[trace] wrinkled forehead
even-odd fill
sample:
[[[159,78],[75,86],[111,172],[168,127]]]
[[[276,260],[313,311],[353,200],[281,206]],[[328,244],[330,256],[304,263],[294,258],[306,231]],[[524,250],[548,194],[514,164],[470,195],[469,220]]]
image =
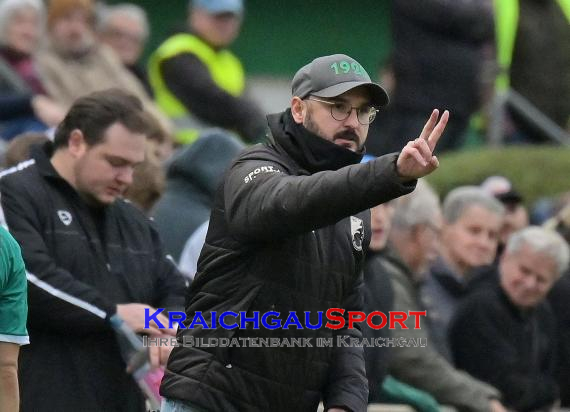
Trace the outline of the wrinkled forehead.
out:
[[[546,279],[555,280],[558,276],[558,271],[557,262],[554,256],[546,250],[537,250],[527,243],[523,241],[519,249],[505,251],[505,259],[534,272],[542,277]]]

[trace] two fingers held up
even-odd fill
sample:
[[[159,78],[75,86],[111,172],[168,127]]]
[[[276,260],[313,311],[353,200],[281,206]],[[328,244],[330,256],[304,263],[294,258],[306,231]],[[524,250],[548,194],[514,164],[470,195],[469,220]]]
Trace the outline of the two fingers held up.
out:
[[[449,118],[449,113],[446,109],[440,117],[439,110],[435,109],[426,123],[419,137],[416,139],[407,143],[398,157],[396,165],[398,173],[403,180],[411,180],[423,177],[431,173],[439,166],[439,162],[437,158],[433,153],[438,142],[444,131]]]

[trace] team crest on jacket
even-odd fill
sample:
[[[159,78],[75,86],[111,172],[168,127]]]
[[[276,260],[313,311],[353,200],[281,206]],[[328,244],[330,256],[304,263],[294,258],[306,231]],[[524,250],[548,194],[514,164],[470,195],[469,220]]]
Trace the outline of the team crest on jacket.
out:
[[[62,210],[58,210],[57,212],[58,216],[64,225],[69,226],[72,222],[72,216],[70,212],[68,211]]]
[[[350,218],[352,241],[353,246],[356,251],[362,251],[362,246],[364,237],[364,233],[363,220],[357,217],[351,216]]]

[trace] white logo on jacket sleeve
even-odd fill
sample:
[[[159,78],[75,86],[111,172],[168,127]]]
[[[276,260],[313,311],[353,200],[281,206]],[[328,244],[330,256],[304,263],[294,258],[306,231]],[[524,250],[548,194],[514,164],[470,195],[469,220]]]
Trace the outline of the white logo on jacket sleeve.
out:
[[[72,216],[70,212],[68,211],[62,210],[58,210],[57,212],[58,216],[64,225],[69,226],[72,222]]]
[[[259,174],[264,173],[281,173],[281,171],[273,166],[269,165],[267,166],[261,166],[256,168],[251,172],[246,175],[244,179],[244,183],[248,183],[255,179]]]
[[[364,236],[364,231],[363,220],[357,217],[351,216],[350,219],[352,239],[353,246],[356,251],[362,251],[362,247]]]

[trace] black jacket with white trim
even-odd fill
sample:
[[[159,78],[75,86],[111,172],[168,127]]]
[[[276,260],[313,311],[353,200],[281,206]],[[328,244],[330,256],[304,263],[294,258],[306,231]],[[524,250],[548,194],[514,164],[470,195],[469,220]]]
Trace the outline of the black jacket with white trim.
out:
[[[20,379],[22,390],[22,411],[121,411],[144,411],[144,401],[137,386],[126,372],[116,339],[108,320],[116,311],[116,305],[124,303],[143,303],[156,307],[182,307],[185,284],[172,262],[164,255],[158,235],[148,219],[133,206],[120,199],[96,213],[85,204],[74,189],[58,175],[49,160],[51,148],[49,143],[34,151],[33,159],[3,173],[0,183],[2,207],[9,230],[21,246],[27,270],[29,297],[29,333],[32,344],[22,350],[20,356]]]

